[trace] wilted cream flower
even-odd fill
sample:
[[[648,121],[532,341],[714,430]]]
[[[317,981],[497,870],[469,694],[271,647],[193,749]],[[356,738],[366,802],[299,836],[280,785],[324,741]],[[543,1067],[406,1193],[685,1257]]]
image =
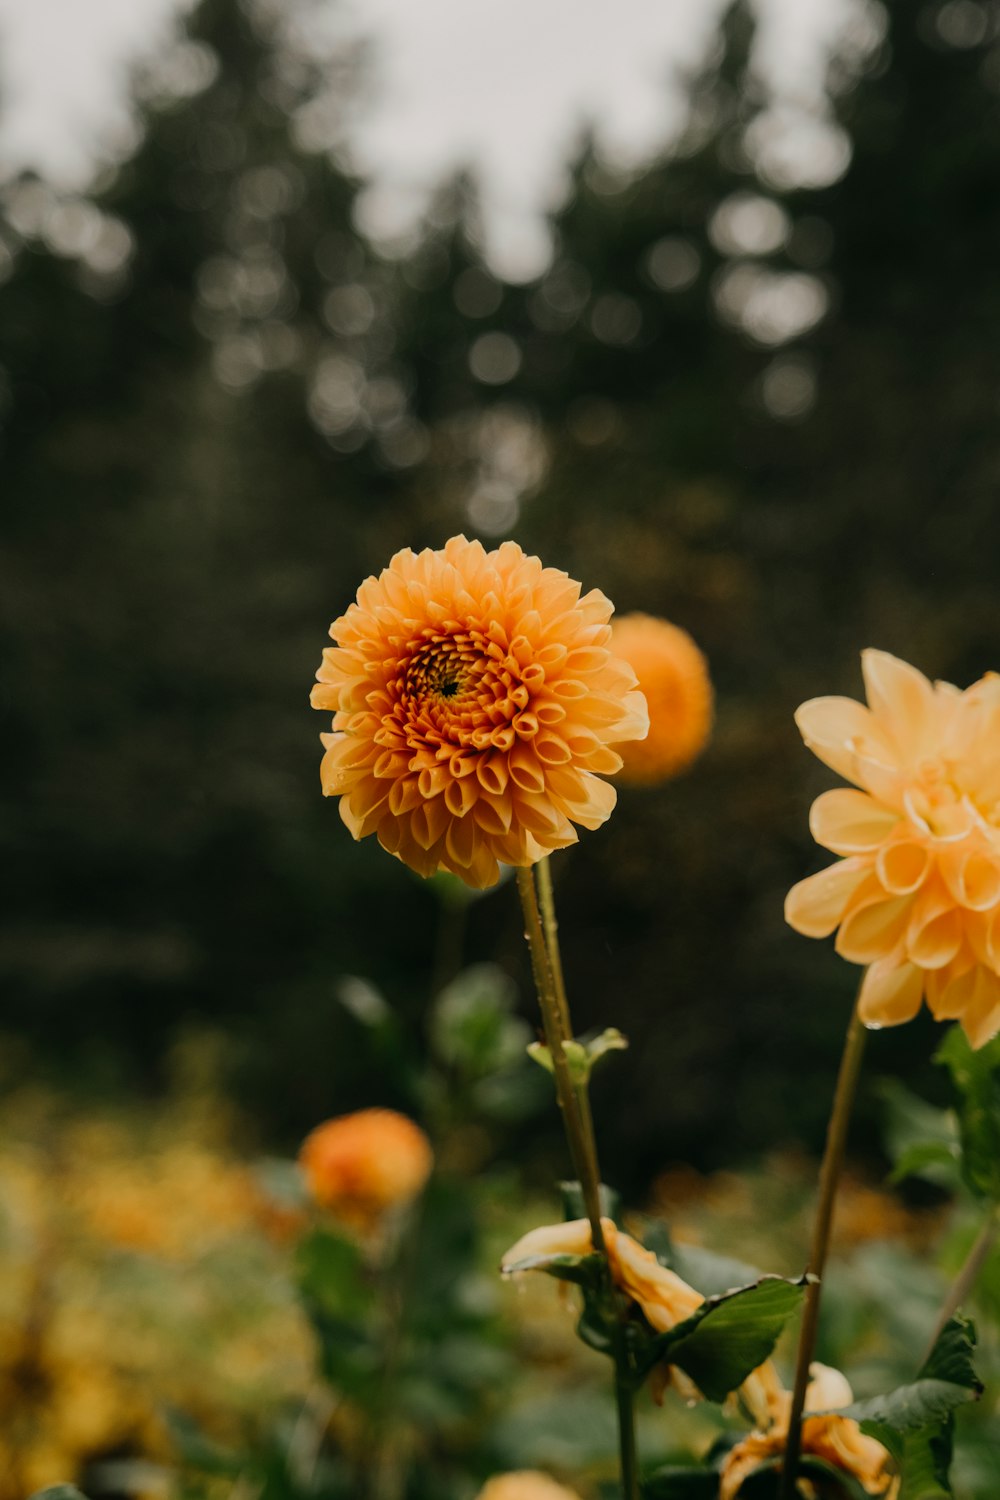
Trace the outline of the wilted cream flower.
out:
[[[602,1217],[601,1222],[610,1273],[615,1286],[637,1304],[654,1330],[664,1333],[691,1315],[706,1299],[673,1271],[660,1264],[655,1255],[617,1227],[611,1219]],[[501,1270],[504,1275],[512,1274],[524,1262],[566,1255],[581,1256],[593,1253],[593,1238],[589,1219],[581,1219],[537,1228],[527,1233],[502,1257]],[[666,1383],[673,1382],[684,1395],[695,1394],[692,1383],[681,1373],[669,1367],[660,1373],[666,1377],[654,1383],[655,1394],[661,1396]]]
[[[814,1362],[810,1369],[812,1378],[806,1392],[806,1411],[826,1411],[823,1415],[805,1416],[801,1429],[801,1454],[820,1458],[856,1480],[868,1495],[890,1498],[897,1494],[899,1480],[890,1470],[891,1458],[884,1446],[862,1432],[857,1421],[837,1415],[835,1409],[849,1405],[853,1399],[849,1383],[840,1371]],[[719,1500],[735,1500],[745,1479],[760,1465],[786,1452],[792,1397],[779,1384],[770,1364],[767,1383],[761,1392],[762,1404],[754,1410],[763,1430],[755,1431],[731,1449],[721,1471]]]
[[[580,1500],[575,1492],[559,1484],[540,1471],[523,1470],[492,1477],[478,1494],[477,1500]]]
[[[434,1161],[427,1135],[410,1119],[391,1110],[371,1108],[326,1121],[311,1132],[301,1147],[299,1158],[313,1199],[321,1206],[330,1209],[345,1221],[365,1230],[374,1226],[387,1209],[406,1203],[418,1195],[426,1183]]]
[[[375,833],[381,845],[425,877],[445,868],[477,889],[497,882],[500,863],[524,867],[579,838],[574,824],[597,829],[616,804],[615,789],[599,777],[617,772],[622,762],[610,745],[642,737],[648,727],[644,700],[631,668],[609,651],[611,602],[597,589],[581,597],[580,585],[509,541],[490,553],[459,535],[439,551],[399,551],[385,570],[360,586],[356,603],[330,627],[336,646],[326,649],[311,703],[336,714],[320,772],[325,795],[339,795],[341,816],[356,839]]]
[[[786,920],[802,934],[822,938],[837,929],[836,949],[845,959],[868,966],[859,1000],[861,1018],[869,1025],[893,1025],[912,1019],[924,998],[937,1020],[959,1019],[973,1048],[981,1046],[1000,1029],[1000,677],[991,673],[963,692],[946,682],[930,683],[919,671],[886,653],[868,649],[861,658],[869,707],[847,698],[810,699],[795,717],[806,744],[822,761],[861,789],[838,789],[822,794],[811,807],[810,828],[818,843],[844,858],[792,888],[786,900]]]
[[[687,632],[661,618],[634,612],[615,620],[612,627],[612,649],[634,669],[649,709],[649,734],[642,740],[622,744],[618,749],[624,763],[618,781],[650,786],[668,779],[685,770],[703,750],[710,732],[713,712],[713,693],[705,657]]]

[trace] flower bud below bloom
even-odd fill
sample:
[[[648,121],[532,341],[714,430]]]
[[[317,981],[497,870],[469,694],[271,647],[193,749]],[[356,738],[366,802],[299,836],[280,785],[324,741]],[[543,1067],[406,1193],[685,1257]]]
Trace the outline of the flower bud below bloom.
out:
[[[424,1132],[413,1121],[391,1110],[372,1108],[329,1120],[315,1128],[302,1144],[299,1160],[314,1201],[361,1231],[373,1228],[388,1209],[407,1204],[422,1191],[434,1163],[430,1144]]]
[[[705,746],[710,732],[713,712],[713,694],[705,656],[686,632],[666,620],[635,612],[612,622],[611,648],[634,669],[647,703],[650,725],[646,739],[620,744],[618,750],[624,764],[617,780],[636,785],[654,785],[677,776],[695,760]]]

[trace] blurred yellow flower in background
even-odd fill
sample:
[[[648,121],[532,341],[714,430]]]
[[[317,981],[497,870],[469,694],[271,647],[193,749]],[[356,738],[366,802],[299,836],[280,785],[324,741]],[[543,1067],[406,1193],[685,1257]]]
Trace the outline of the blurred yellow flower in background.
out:
[[[525,1470],[492,1477],[477,1495],[477,1500],[580,1500],[575,1492],[556,1482],[540,1471]]]
[[[612,649],[634,669],[649,709],[649,732],[645,739],[619,745],[623,765],[618,780],[638,785],[652,785],[671,778],[686,769],[702,751],[710,734],[713,712],[713,693],[705,657],[687,632],[663,619],[641,613],[633,613],[615,620],[612,627]]]
[[[19,1500],[48,1484],[82,1480],[88,1465],[142,1459],[156,1469],[173,1461],[162,1409],[180,1409],[216,1439],[239,1439],[250,1423],[305,1390],[311,1377],[313,1341],[288,1271],[287,1228],[275,1244],[270,1197],[247,1164],[218,1139],[208,1119],[195,1123],[186,1100],[175,1098],[159,1123],[133,1113],[70,1116],[53,1096],[26,1089],[5,1099],[0,1132],[0,1500]]]
[[[325,650],[311,699],[314,708],[334,710],[333,733],[325,736],[321,777],[324,794],[340,797],[340,815],[356,840],[375,832],[381,845],[424,877],[444,868],[477,889],[497,882],[500,863],[523,867],[578,839],[575,823],[594,830],[606,820],[615,805],[616,790],[600,778],[618,771],[621,761],[610,744],[642,737],[647,727],[646,708],[632,669],[609,650],[612,603],[596,589],[581,597],[581,585],[507,541],[492,553],[459,535],[439,551],[399,551],[381,574],[365,581],[349,610],[330,627],[335,646]]]
[[[421,1192],[433,1166],[433,1155],[427,1136],[416,1124],[403,1115],[387,1109],[370,1108],[324,1122],[311,1132],[301,1147],[299,1159],[312,1196],[319,1205],[334,1212],[343,1221],[362,1230],[372,1229],[387,1210],[408,1203]]]
[[[871,1026],[900,1024],[915,1016],[924,997],[937,1020],[959,1019],[973,1047],[981,1046],[1000,1029],[1000,676],[989,674],[963,692],[945,681],[931,684],[918,670],[884,652],[869,650],[861,655],[868,707],[848,698],[827,697],[807,701],[795,716],[805,743],[823,762],[857,787],[827,791],[812,804],[810,827],[816,842],[843,858],[793,887],[786,900],[785,918],[799,933],[822,938],[837,929],[836,949],[844,959],[868,966],[858,1003],[862,1019]]]
[[[837,1415],[835,1410],[849,1405],[854,1400],[849,1383],[839,1370],[816,1363],[809,1368],[812,1378],[806,1392],[806,1411],[818,1411],[826,1414],[805,1417],[802,1426],[801,1455],[818,1457],[855,1479],[868,1495],[892,1497],[898,1492],[899,1479],[891,1473],[891,1457],[883,1445],[863,1433],[855,1420]],[[769,1364],[767,1381],[760,1387],[756,1408],[750,1403],[762,1430],[756,1431],[730,1449],[721,1472],[719,1500],[735,1500],[745,1480],[760,1465],[785,1453],[791,1406],[791,1394],[782,1388]]]

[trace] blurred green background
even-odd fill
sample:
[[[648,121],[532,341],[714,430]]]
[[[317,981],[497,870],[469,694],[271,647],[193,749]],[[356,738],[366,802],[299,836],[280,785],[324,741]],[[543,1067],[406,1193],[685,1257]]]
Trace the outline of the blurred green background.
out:
[[[177,1034],[217,1031],[225,1081],[268,1144],[293,1145],[317,1119],[369,1103],[411,1103],[341,996],[344,976],[365,975],[389,998],[419,1048],[431,989],[463,957],[500,963],[520,985],[522,1014],[534,1015],[518,912],[509,886],[456,913],[371,842],[354,845],[318,786],[320,717],[306,701],[329,623],[399,546],[436,546],[461,529],[493,544],[508,535],[615,601],[683,624],[708,654],[719,700],[714,741],[691,774],[655,792],[623,791],[614,819],[555,864],[567,973],[579,1026],[619,1024],[634,1047],[598,1080],[596,1105],[607,1175],[635,1194],[671,1160],[708,1167],[791,1142],[817,1148],[856,972],[782,924],[784,890],[825,861],[806,832],[808,802],[832,778],[803,751],[791,715],[805,697],[860,690],[858,651],[875,644],[963,685],[1000,663],[1000,5],[963,0],[872,8],[869,44],[834,61],[829,104],[851,150],[833,185],[806,190],[765,165],[769,101],[755,74],[753,13],[737,3],[688,89],[689,124],[678,142],[641,172],[616,169],[585,141],[553,225],[552,267],[531,284],[504,284],[486,262],[472,177],[443,184],[414,248],[391,259],[361,238],[352,215],[360,187],[330,144],[358,81],[353,59],[308,57],[274,10],[203,0],[174,53],[154,59],[134,82],[143,131],[132,156],[71,197],[24,173],[0,187],[0,383],[3,929],[0,951],[8,1073],[42,1072],[91,1093],[156,1094]],[[926,1072],[933,1026],[925,1020],[874,1040],[872,1068]]]

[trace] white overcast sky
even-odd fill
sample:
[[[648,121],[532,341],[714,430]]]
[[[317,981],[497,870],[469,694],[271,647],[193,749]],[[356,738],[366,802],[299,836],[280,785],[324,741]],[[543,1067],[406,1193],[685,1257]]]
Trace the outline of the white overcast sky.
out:
[[[677,93],[670,88],[671,73],[700,57],[725,0],[312,0],[343,33],[373,39],[372,87],[354,133],[354,159],[371,186],[368,205],[373,219],[388,225],[418,214],[434,184],[456,166],[471,165],[482,175],[489,246],[500,269],[528,275],[544,257],[543,213],[558,197],[566,162],[583,124],[593,123],[609,156],[637,162],[656,148],[677,121]],[[0,0],[0,168],[30,165],[68,186],[81,186],[110,141],[126,130],[126,69],[172,34],[185,0]],[[808,103],[821,93],[823,56],[833,39],[859,15],[864,0],[757,0],[762,22],[758,58],[764,76],[787,98]]]

